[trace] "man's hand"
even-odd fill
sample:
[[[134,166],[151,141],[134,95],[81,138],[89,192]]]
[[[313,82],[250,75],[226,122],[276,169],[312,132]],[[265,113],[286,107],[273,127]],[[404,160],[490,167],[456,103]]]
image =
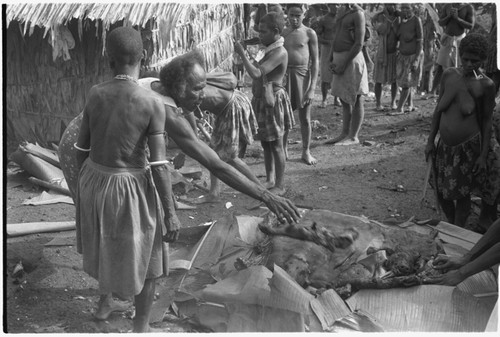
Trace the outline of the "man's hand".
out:
[[[333,74],[340,75],[341,75],[344,73],[346,66],[346,64],[344,63],[340,64],[332,63],[330,65],[330,70],[331,70]]]
[[[299,211],[297,207],[289,200],[285,198],[278,196],[267,191],[262,194],[263,201],[266,205],[277,217],[280,222],[283,223],[286,221],[291,224],[298,222],[301,216]]]
[[[458,9],[454,8],[452,8],[450,13],[452,18],[457,19],[458,17]]]
[[[245,52],[245,49],[241,43],[237,41],[235,41],[234,44],[234,49],[236,53],[240,56],[243,56]]]
[[[472,170],[473,174],[478,174],[482,172],[486,169],[486,158],[483,158],[481,155],[475,162]]]
[[[303,106],[304,107],[308,105],[312,104],[313,100],[314,94],[313,90],[309,89],[308,89],[305,94],[304,96],[303,103],[302,102]]]
[[[175,214],[172,215],[169,215],[165,216],[165,224],[167,231],[167,232],[163,237],[163,241],[166,242],[174,242],[178,239],[179,235],[180,222]]]
[[[425,149],[425,158],[427,162],[429,160],[429,156],[432,156],[434,154],[435,150],[434,142],[428,142]]]
[[[444,255],[440,255],[434,260],[433,264],[433,268],[437,269],[438,270],[452,270],[457,269],[461,267],[467,263],[467,259],[463,257],[451,256]]]

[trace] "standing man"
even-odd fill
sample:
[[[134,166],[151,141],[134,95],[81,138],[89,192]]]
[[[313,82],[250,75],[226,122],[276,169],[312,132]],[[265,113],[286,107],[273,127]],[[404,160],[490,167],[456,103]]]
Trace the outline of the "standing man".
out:
[[[343,125],[341,135],[324,143],[326,144],[345,145],[359,144],[358,136],[364,117],[364,104],[362,95],[366,95],[369,91],[368,84],[368,73],[362,51],[363,44],[366,26],[364,13],[361,7],[356,4],[345,4],[340,9],[338,13],[336,32],[333,44],[332,53],[332,62],[330,68],[333,73],[332,88],[332,94],[339,97],[342,103],[343,111]]]
[[[413,93],[419,85],[422,76],[423,66],[423,26],[420,18],[415,15],[415,9],[418,9],[419,4],[402,3],[401,8],[401,22],[399,26],[398,36],[399,44],[399,53],[397,59],[397,64],[396,68],[397,76],[397,85],[402,88],[396,111],[388,114],[393,115],[400,115],[405,113],[404,104],[408,101],[408,107],[406,112],[411,112],[415,110],[413,102]]]
[[[328,6],[329,12],[323,16],[318,21],[316,31],[318,37],[320,61],[320,70],[319,75],[321,79],[321,85],[322,101],[319,107],[322,108],[326,108],[327,102],[328,91],[331,87],[332,77],[332,73],[329,68],[331,59],[333,41],[335,34],[336,18],[337,10],[339,5],[335,3],[329,3]],[[342,106],[339,100],[336,96],[334,99],[334,106]]]
[[[443,33],[440,40],[440,48],[438,52],[436,63],[437,63],[436,72],[433,81],[431,92],[431,96],[435,96],[439,84],[444,70],[450,67],[459,67],[461,63],[458,54],[458,46],[460,45],[460,41],[465,37],[467,31],[471,30],[475,23],[475,12],[473,6],[467,3],[449,3],[445,5],[440,13],[440,18],[438,22],[444,29]]]
[[[318,161],[310,154],[311,130],[311,106],[317,81],[319,61],[318,56],[318,42],[316,34],[314,30],[302,24],[304,13],[303,8],[301,4],[290,4],[287,9],[289,25],[283,32],[284,42],[284,46],[288,53],[288,64],[286,78],[286,88],[292,104],[292,110],[298,110],[302,137],[302,160],[309,165],[315,165]],[[287,133],[284,137],[284,147],[286,149]],[[287,150],[285,154],[288,159]]]
[[[397,47],[398,43],[397,34],[399,27],[400,19],[397,10],[397,4],[390,3],[384,5],[384,10],[374,15],[372,19],[372,25],[378,34],[379,39],[375,62],[373,77],[375,83],[376,111],[383,111],[385,110],[381,103],[382,85],[390,83],[391,87],[391,103],[390,107],[393,111],[397,108],[396,103],[397,86],[396,81]]]

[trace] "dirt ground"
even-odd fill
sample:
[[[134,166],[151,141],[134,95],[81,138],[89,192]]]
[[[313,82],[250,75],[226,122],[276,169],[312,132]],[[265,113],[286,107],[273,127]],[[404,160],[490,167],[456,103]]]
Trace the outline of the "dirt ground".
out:
[[[339,134],[342,125],[341,108],[333,106],[333,97],[329,98],[329,104],[325,110],[317,107],[320,97],[318,92],[312,114],[314,122],[312,153],[319,161],[316,166],[306,166],[300,159],[302,146],[299,125],[292,131],[289,138],[289,160],[286,165],[286,196],[298,205],[330,210],[358,216],[363,215],[374,220],[403,222],[413,216],[417,219],[440,218],[433,207],[435,203],[432,189],[428,188],[425,203],[421,203],[426,164],[424,160],[424,148],[429,131],[434,102],[418,95],[415,101],[418,110],[401,116],[388,116],[385,112],[374,112],[375,104],[373,96],[367,96],[365,106],[366,116],[360,135],[361,145],[343,147],[323,144],[325,140]],[[15,333],[56,332],[76,333],[93,332],[123,332],[131,330],[132,311],[114,315],[107,321],[99,322],[91,317],[98,298],[97,283],[83,272],[81,258],[74,245],[75,231],[38,234],[4,239],[6,258],[4,262],[4,287],[5,315],[4,330]],[[4,209],[7,223],[74,220],[74,205],[62,204],[39,206],[23,206],[21,201],[40,194],[40,190],[30,184],[24,172],[8,176],[9,182],[14,180],[20,183],[9,187],[4,195]],[[183,226],[193,226],[221,218],[231,212],[252,215],[261,215],[263,210],[249,210],[249,205],[255,205],[256,201],[225,186],[222,203],[206,204],[193,211],[182,210],[178,212]],[[203,329],[170,315],[157,327],[164,331],[179,332],[203,331]],[[246,161],[261,180],[265,174],[260,143],[254,143],[247,151]],[[21,260],[27,274],[19,280],[12,277],[13,268]],[[57,236],[64,244],[53,246],[45,245]],[[188,197],[196,197],[202,194],[201,190],[195,189],[188,193]],[[204,168],[202,180],[208,182],[208,174]],[[382,103],[389,104],[389,97],[385,96]],[[402,185],[403,191],[396,191],[396,185]],[[227,202],[231,202],[233,206],[227,209]],[[172,150],[173,156],[178,151]]]

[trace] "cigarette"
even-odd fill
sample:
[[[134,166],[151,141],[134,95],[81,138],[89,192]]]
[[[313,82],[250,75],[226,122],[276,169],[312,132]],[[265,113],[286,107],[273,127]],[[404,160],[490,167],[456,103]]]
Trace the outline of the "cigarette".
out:
[[[477,79],[479,78],[476,72],[475,71],[474,69],[473,72],[475,76],[476,80]]]

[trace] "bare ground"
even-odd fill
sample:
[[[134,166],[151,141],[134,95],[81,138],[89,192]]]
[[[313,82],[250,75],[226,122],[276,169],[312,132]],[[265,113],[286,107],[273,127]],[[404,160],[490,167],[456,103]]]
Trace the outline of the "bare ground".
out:
[[[330,97],[330,103],[326,109],[317,108],[320,98],[318,94],[311,118],[318,121],[313,132],[312,154],[320,161],[316,166],[308,166],[300,161],[301,147],[299,125],[292,131],[289,138],[289,160],[286,167],[286,196],[298,205],[330,210],[353,215],[363,215],[379,221],[403,222],[414,215],[417,219],[440,218],[433,207],[435,203],[432,189],[428,188],[425,202],[421,203],[423,185],[426,165],[423,154],[425,144],[429,129],[434,102],[418,96],[416,100],[417,111],[400,116],[388,116],[383,112],[374,112],[374,99],[367,98],[365,105],[367,115],[359,138],[364,145],[342,147],[323,144],[326,139],[338,135],[341,129],[341,108],[334,108]],[[36,234],[13,238],[4,238],[6,258],[4,262],[4,287],[5,315],[4,330],[15,333],[54,332],[125,332],[131,329],[131,311],[113,315],[108,321],[98,322],[91,317],[98,298],[97,283],[83,272],[81,258],[74,245],[75,231]],[[65,204],[38,206],[21,206],[23,200],[38,195],[41,191],[28,182],[26,175],[21,173],[14,176],[20,185],[8,188],[4,196],[4,207],[6,223],[74,220],[74,206]],[[195,226],[211,220],[219,219],[231,212],[259,216],[263,210],[249,210],[249,205],[256,205],[256,201],[225,186],[222,203],[201,205],[194,211],[178,211],[183,226]],[[177,319],[170,315],[158,327],[164,331],[178,332],[203,331],[202,328]],[[260,144],[256,143],[248,149],[245,160],[263,180],[265,174]],[[26,273],[19,281],[12,277],[12,270],[19,260],[23,263]],[[70,245],[44,246],[55,237],[68,241]],[[188,193],[189,197],[198,197],[202,192],[196,189]],[[208,183],[208,175],[205,169],[202,179]],[[402,185],[403,191],[396,191],[396,185]],[[226,208],[226,202],[231,202],[234,207]],[[388,104],[389,98],[385,96],[384,103]]]

